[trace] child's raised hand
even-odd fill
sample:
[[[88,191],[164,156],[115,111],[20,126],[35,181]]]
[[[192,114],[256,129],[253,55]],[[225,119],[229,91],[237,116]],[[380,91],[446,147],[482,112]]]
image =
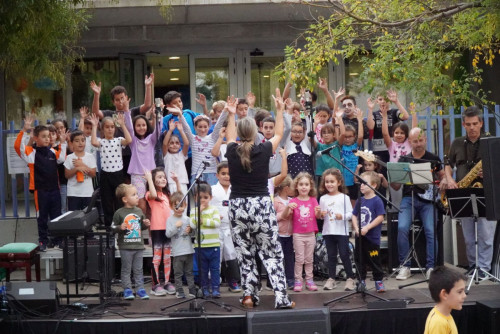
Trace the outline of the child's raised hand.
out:
[[[292,99],[288,98],[284,101],[287,111],[288,111],[292,112],[293,110],[293,103]]]
[[[328,90],[328,87],[327,82],[325,78],[319,78],[318,88],[320,88],[322,90]]]
[[[178,178],[178,176],[175,172],[171,171],[170,174],[171,179],[175,182],[177,182]],[[180,192],[180,189],[179,190]]]
[[[171,118],[168,123],[168,127],[169,131],[174,131],[176,127],[176,123],[175,123],[174,119]]]
[[[338,99],[341,96],[345,94],[345,89],[343,87],[339,87],[339,90],[338,91],[332,90],[333,96],[334,94],[334,99]]]
[[[207,101],[205,95],[201,93],[198,93],[198,98],[195,98],[196,102],[202,106],[206,106]]]
[[[150,226],[150,220],[146,218],[144,219],[142,220],[144,221],[142,221],[145,226],[148,227]]]
[[[251,91],[247,93],[245,97],[247,102],[248,102],[249,107],[254,107],[256,100],[256,98],[254,94]]]
[[[93,127],[97,127],[99,123],[99,119],[97,115],[95,114],[91,114],[90,121],[91,122]]]
[[[100,94],[101,92],[101,83],[100,81],[98,85],[94,82],[96,81],[91,81],[90,83],[90,87],[95,94]]]
[[[150,171],[146,169],[144,169],[144,176],[147,181],[152,181],[152,176],[151,171]]]
[[[391,102],[396,103],[398,99],[397,92],[391,89],[387,91],[387,97]]]
[[[229,113],[233,114],[237,113],[236,112],[237,99],[233,96],[228,96],[225,108]]]
[[[130,110],[129,106],[131,101],[131,98],[127,98],[126,100],[125,98],[124,107],[124,111],[128,111]]]
[[[223,140],[225,138],[226,132],[226,127],[222,127],[219,133],[219,138]]]
[[[362,121],[363,119],[363,112],[360,110],[362,109],[356,108],[354,112],[355,112],[355,115],[358,120],[358,121]]]
[[[70,131],[68,130],[64,131],[62,131],[59,133],[60,143],[62,143],[66,142],[67,138],[69,137]]]
[[[274,100],[276,110],[280,110],[283,111],[285,106],[283,99],[281,96],[281,93],[279,88],[276,88],[275,91],[276,96],[272,96]]]
[[[149,86],[153,84],[154,80],[154,73],[151,73],[149,77],[146,74],[145,79],[145,86]]]
[[[369,110],[373,110],[375,106],[375,102],[370,96],[367,100],[367,105],[369,109]]]
[[[26,133],[32,130],[33,126],[32,125],[34,121],[34,118],[32,114],[27,114],[24,120],[23,131]]]
[[[125,127],[125,117],[123,113],[118,113],[117,115],[117,119],[116,119],[118,124],[123,128]]]
[[[89,113],[88,112],[88,107],[84,106],[82,106],[79,110],[80,114],[80,118],[83,120],[88,117]]]
[[[175,125],[178,131],[181,132],[183,131],[183,127],[181,122],[175,122]]]

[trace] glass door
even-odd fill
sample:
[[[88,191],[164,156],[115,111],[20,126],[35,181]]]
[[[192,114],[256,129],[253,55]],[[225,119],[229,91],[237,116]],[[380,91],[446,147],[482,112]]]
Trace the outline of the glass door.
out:
[[[120,84],[126,88],[129,98],[131,99],[130,106],[138,106],[144,103],[145,87],[144,82],[146,71],[146,57],[141,55],[129,54],[123,54],[119,54],[119,60]]]
[[[235,58],[231,55],[213,56],[211,57],[194,55],[190,57],[190,77],[191,99],[192,110],[201,113],[203,112],[202,108],[196,101],[199,92],[204,94],[207,100],[207,108],[210,112],[213,103],[219,100],[226,100],[228,95],[236,94],[235,81]]]

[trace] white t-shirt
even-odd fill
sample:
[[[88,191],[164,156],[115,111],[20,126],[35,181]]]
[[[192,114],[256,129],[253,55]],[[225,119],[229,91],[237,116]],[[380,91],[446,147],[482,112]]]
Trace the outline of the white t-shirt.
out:
[[[174,154],[167,152],[164,157],[164,164],[165,168],[164,168],[167,179],[169,186],[172,184],[175,185],[175,183],[172,179],[170,173],[173,172],[176,174],[179,180],[179,183],[184,184],[189,184],[189,179],[187,173],[186,167],[185,166],[185,162],[188,158],[180,151]]]
[[[93,155],[97,162],[97,153],[98,149],[91,144],[91,136],[87,136],[86,139],[85,152],[87,152]]]
[[[348,235],[349,231],[349,219],[351,219],[352,213],[352,207],[349,196],[342,193],[337,194],[332,196],[328,194],[322,196],[319,203],[322,212],[325,211],[327,212],[324,218],[324,221],[322,235]],[[340,213],[343,218],[339,220],[335,219],[335,214]]]
[[[217,184],[212,186],[212,199],[210,202],[211,205],[216,206],[218,210],[221,217],[221,222],[220,229],[230,229],[230,224],[228,215],[229,211],[229,198],[231,191],[230,185],[227,193],[224,189],[222,185],[218,182]]]
[[[67,186],[67,196],[78,197],[91,197],[94,189],[93,190],[92,178],[87,175],[84,175],[84,182],[77,182],[76,174],[68,179]],[[81,158],[84,164],[91,168],[96,168],[96,161],[93,155],[89,153],[85,152],[85,155]],[[79,158],[73,153],[66,157],[64,164],[65,168],[69,170],[74,168],[73,160]]]

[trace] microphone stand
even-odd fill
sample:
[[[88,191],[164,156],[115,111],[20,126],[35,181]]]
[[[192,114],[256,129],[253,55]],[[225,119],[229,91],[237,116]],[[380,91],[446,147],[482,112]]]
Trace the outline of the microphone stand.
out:
[[[358,199],[356,203],[357,214],[358,222],[358,231],[359,245],[358,249],[359,267],[356,263],[356,258],[354,261],[356,268],[356,273],[358,281],[356,290],[347,294],[343,296],[332,299],[323,303],[324,306],[330,305],[329,304],[346,298],[356,294],[361,293],[364,300],[367,294],[379,300],[388,302],[389,300],[376,295],[367,291],[365,285],[361,284],[361,276],[360,269],[363,265],[361,234],[361,199],[360,186],[358,189]],[[359,182],[363,184],[371,189],[380,197],[385,199],[399,211],[398,207],[378,191],[372,187],[358,175],[350,169],[339,159],[332,155],[330,150],[327,154],[338,163],[346,170],[359,180]]]
[[[189,302],[189,309],[182,309],[170,314],[173,317],[199,317],[204,311],[204,303],[211,303],[231,313],[232,308],[224,303],[217,302],[211,299],[203,299],[203,292],[201,288],[199,288],[195,297],[177,302],[170,305],[161,307],[161,312],[169,308]],[[176,210],[181,206],[184,201],[188,199],[189,193],[196,184],[196,204],[195,211],[197,214],[197,230],[196,234],[198,251],[196,253],[196,258],[198,270],[198,275],[201,283],[202,270],[201,261],[201,217],[200,186],[200,181],[203,173],[210,164],[203,162],[200,171],[182,199],[176,206]],[[204,300],[200,302],[199,299]]]

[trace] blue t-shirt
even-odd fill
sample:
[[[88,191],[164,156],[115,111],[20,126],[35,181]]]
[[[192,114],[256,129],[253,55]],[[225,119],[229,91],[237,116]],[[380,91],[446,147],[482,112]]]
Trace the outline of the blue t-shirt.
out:
[[[194,118],[200,114],[188,109],[184,109],[186,110],[183,110],[183,115],[191,129],[192,133],[195,134],[196,132],[194,126]],[[173,121],[179,121],[178,117],[177,116],[172,114],[169,114],[163,117],[162,126],[162,135],[161,142],[163,142],[164,135],[165,131],[168,131],[170,118],[175,120]],[[182,137],[179,132],[177,128],[173,130],[173,134],[176,134],[179,138],[180,143],[181,145],[181,150],[183,146],[184,145]],[[191,148],[189,148],[188,155],[188,157],[191,157]]]
[[[360,207],[361,209],[361,217],[359,223],[362,228],[370,223],[380,215],[385,215],[385,210],[383,202],[377,195],[372,198],[368,199],[362,197],[358,199],[352,212],[353,216],[358,216],[358,209],[359,201],[361,201]],[[369,230],[365,236],[371,242],[377,245],[380,245],[381,232],[382,224],[380,224],[375,227]]]
[[[351,171],[355,172],[359,161],[358,156],[354,155],[353,151],[359,149],[358,143],[355,143],[351,145],[342,145],[342,156],[343,162]],[[346,170],[344,170],[343,173],[344,181],[346,186],[350,186],[354,185],[354,178],[353,174]]]
[[[332,168],[336,168],[343,172],[343,168],[335,159],[330,156],[330,153],[334,157],[340,160],[341,151],[338,145],[338,141],[334,141],[333,143],[329,144],[317,143],[317,152],[324,150],[332,146],[337,145],[336,147],[331,150],[328,154],[323,154],[316,158],[316,173],[314,174],[321,176],[323,172],[327,169]]]

